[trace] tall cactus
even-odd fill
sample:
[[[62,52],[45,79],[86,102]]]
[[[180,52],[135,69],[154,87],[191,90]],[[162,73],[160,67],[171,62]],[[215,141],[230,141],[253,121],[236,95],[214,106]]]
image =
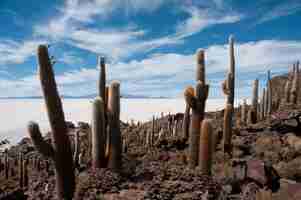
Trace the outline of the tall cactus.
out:
[[[254,114],[254,119],[253,123],[256,123],[257,121],[257,116],[258,110],[257,112],[258,102],[258,79],[255,79],[253,83],[253,87],[252,102],[252,107]]]
[[[104,109],[104,102],[101,97],[97,97],[93,102],[92,115],[91,130],[92,128],[92,164],[94,168],[99,168],[104,167],[106,166],[105,159],[105,149],[106,139]]]
[[[229,155],[233,154],[232,153],[232,141],[231,143],[232,135],[232,120],[233,108],[232,104],[227,104],[224,113],[223,130],[223,151]]]
[[[204,174],[209,175],[211,174],[211,170],[213,154],[213,135],[213,130],[212,125],[210,120],[204,119],[202,122],[201,128],[200,131],[201,132],[200,139],[200,144],[199,149],[200,147],[199,158],[199,163],[201,171]]]
[[[28,126],[28,130],[34,145],[43,155],[50,156],[53,160],[55,165],[56,175],[56,183],[58,198],[61,199],[72,199],[73,197],[75,186],[75,179],[73,161],[71,147],[67,131],[67,128],[61,101],[57,88],[51,62],[49,58],[47,46],[41,44],[38,48],[38,64],[39,68],[38,72],[44,97],[52,133],[52,138],[53,146],[47,144],[43,139],[40,132],[38,124],[30,122]]]
[[[198,165],[199,143],[200,133],[200,129],[201,123],[204,118],[205,109],[205,105],[207,97],[208,97],[209,85],[206,84],[205,79],[205,52],[202,50],[197,50],[197,67],[196,78],[197,84],[195,90],[191,87],[186,88],[184,94],[186,102],[192,110],[191,123],[189,142],[189,158],[190,156],[189,163],[190,167],[194,168]]]
[[[230,61],[230,65],[229,72],[228,72],[226,80],[224,81],[222,86],[224,94],[227,95],[227,104],[229,104],[234,105],[234,101],[235,85],[235,64],[234,47],[234,38],[235,37],[231,36],[229,38],[229,45]]]
[[[267,107],[266,112],[266,116],[269,116],[272,112],[272,89],[271,74],[270,70],[268,70],[267,73],[267,94],[266,107],[267,105],[266,109]]]
[[[105,101],[106,93],[106,75],[105,62],[105,58],[99,56],[98,59],[98,66],[100,69],[100,71],[98,83],[98,96],[100,96],[101,97],[103,101]]]
[[[122,145],[120,127],[120,83],[116,81],[113,81],[110,86],[109,91],[108,105],[109,119],[110,132],[111,142],[111,151],[109,157],[108,167],[116,171],[120,169],[122,162]]]
[[[229,40],[229,47],[230,61],[230,65],[229,72],[228,72],[226,80],[223,82],[222,87],[224,93],[227,97],[226,109],[224,115],[224,128],[223,132],[224,142],[224,152],[230,154],[232,150],[231,149],[231,143],[232,127],[233,123],[232,121],[234,101],[235,83],[235,66],[234,45],[234,37],[230,35]]]
[[[290,102],[294,104],[297,104],[298,100],[298,96],[299,84],[299,62],[297,62],[295,66],[295,68],[292,84],[290,92]]]

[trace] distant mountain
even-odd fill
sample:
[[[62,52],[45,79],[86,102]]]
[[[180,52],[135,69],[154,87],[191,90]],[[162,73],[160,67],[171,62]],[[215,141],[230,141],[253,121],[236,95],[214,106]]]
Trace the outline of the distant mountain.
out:
[[[161,97],[163,96],[156,97],[152,97],[148,96],[138,95],[122,94],[120,98],[131,99],[164,99],[169,97]],[[64,99],[92,99],[96,97],[98,95],[94,94],[88,94],[90,95],[76,96],[62,95],[61,97]],[[31,96],[25,97],[27,96],[21,96],[19,97],[0,97],[0,99],[41,99],[44,97],[40,96]]]

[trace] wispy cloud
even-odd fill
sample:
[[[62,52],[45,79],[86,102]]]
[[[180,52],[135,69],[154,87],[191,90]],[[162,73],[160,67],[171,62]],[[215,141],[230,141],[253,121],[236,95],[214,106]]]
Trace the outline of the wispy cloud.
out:
[[[260,18],[256,21],[256,24],[261,24],[268,21],[271,21],[278,18],[289,15],[294,14],[299,11],[301,11],[301,1],[297,0],[290,0],[286,1],[281,2],[283,3],[278,4],[273,7],[268,7],[264,12]]]
[[[29,57],[33,56],[36,50],[38,45],[46,42],[43,40],[29,40],[22,42],[18,42],[11,40],[5,40],[0,42],[0,68],[2,66],[1,65],[14,64],[19,64],[25,62]]]
[[[119,62],[112,64],[108,67],[108,73],[109,81],[113,79],[120,80],[122,84],[122,93],[149,95],[152,96],[177,96],[181,95],[184,87],[194,83],[195,61],[195,54],[190,54],[186,55],[177,53],[166,53],[164,54],[154,54],[142,60],[133,60],[129,62]],[[289,65],[301,57],[301,42],[295,41],[264,40],[262,41],[242,43],[236,45],[237,80],[240,86],[238,94],[247,95],[251,80],[268,69],[270,69],[274,72],[286,70]],[[78,70],[69,71],[61,74],[57,74],[56,79],[62,94],[79,96],[88,94],[95,93],[96,89],[96,83],[98,76],[98,69],[94,68],[82,68]],[[213,45],[205,49],[206,53],[206,70],[208,82],[211,86],[211,96],[222,96],[220,85],[221,80],[224,79],[224,75],[228,68],[229,64],[228,45]],[[35,75],[16,80],[6,80],[0,79],[1,96],[5,96],[13,93],[19,94],[32,95],[39,93],[39,83],[36,76]]]
[[[100,29],[96,27],[92,28],[82,28],[83,24],[94,23],[96,19],[102,18],[111,14],[116,9],[129,9],[134,12],[145,11],[151,12],[157,9],[168,1],[157,0],[151,1],[139,1],[135,0],[123,1],[119,0],[115,1],[108,0],[102,1],[85,1],[85,3],[78,1],[68,0],[64,8],[61,9],[62,15],[50,20],[47,25],[41,25],[34,28],[36,35],[45,36],[56,41],[64,41],[73,46],[99,54],[103,54],[115,60],[121,59],[132,55],[138,52],[148,52],[159,47],[170,45],[182,44],[184,39],[201,31],[208,27],[216,24],[233,23],[239,21],[242,17],[234,13],[226,14],[222,12],[218,12],[209,7],[201,10],[194,6],[185,7],[179,6],[180,10],[189,16],[174,28],[174,32],[164,36],[147,39],[142,38],[147,35],[148,31],[135,26],[129,25],[124,28],[104,28]],[[176,2],[176,0],[170,0],[167,2]],[[111,9],[106,9],[108,7]]]
[[[68,52],[64,52],[66,53],[63,53],[62,57],[58,58],[58,61],[61,62],[71,65],[77,64],[78,65],[83,64],[84,60],[80,56],[73,53]]]

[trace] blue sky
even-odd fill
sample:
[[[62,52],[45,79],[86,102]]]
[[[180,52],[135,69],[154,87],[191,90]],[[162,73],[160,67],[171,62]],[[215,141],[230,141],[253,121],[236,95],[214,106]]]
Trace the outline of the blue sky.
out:
[[[206,49],[206,67],[207,79],[210,85],[210,96],[216,98],[223,98],[220,85],[225,76],[229,65],[228,52],[228,37],[233,33],[236,43],[235,49],[237,69],[236,82],[237,97],[246,97],[250,96],[252,80],[259,78],[263,86],[266,70],[271,69],[273,75],[286,72],[292,64],[301,57],[301,29],[299,25],[301,20],[301,0],[295,0],[194,0],[79,0],[45,0],[41,1],[31,0],[24,1],[10,0],[0,0],[0,22],[2,26],[0,30],[0,97],[15,96],[32,96],[41,95],[40,85],[36,75],[37,70],[35,53],[38,44],[51,44],[50,53],[57,61],[54,67],[60,92],[65,95],[79,96],[96,93],[96,83],[98,75],[96,63],[96,55],[104,55],[108,61],[108,81],[117,80],[121,82],[122,93],[136,95],[180,97],[186,85],[194,85],[195,61],[195,53],[198,48]]]

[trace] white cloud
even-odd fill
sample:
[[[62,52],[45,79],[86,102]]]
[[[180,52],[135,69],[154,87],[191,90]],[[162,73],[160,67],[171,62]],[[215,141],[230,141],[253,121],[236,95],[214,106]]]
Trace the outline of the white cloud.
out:
[[[80,57],[78,57],[80,56],[73,53],[65,52],[67,53],[63,53],[62,57],[57,60],[60,62],[61,62],[71,65],[77,64],[78,65],[83,63],[85,61]]]
[[[109,80],[121,80],[122,92],[128,94],[160,95],[165,96],[165,95],[178,96],[188,84],[193,84],[196,63],[194,54],[183,55],[185,54],[166,53],[168,54],[155,54],[143,60],[135,60],[128,62],[119,62],[111,64],[107,67]],[[236,59],[236,67],[237,71],[236,78],[240,87],[238,89],[240,94],[249,94],[244,90],[249,89],[249,83],[252,78],[269,69],[275,72],[285,69],[292,63],[301,57],[301,41],[296,41],[263,40],[263,41],[243,43],[235,45]],[[61,93],[67,95],[73,95],[78,96],[88,94],[95,93],[98,76],[98,71],[95,66],[94,68],[84,68],[59,74],[56,77]],[[228,44],[223,45],[213,45],[205,49],[206,53],[206,67],[207,79],[211,87],[211,94],[218,95],[222,95],[220,91],[220,82],[224,79],[223,75],[219,76],[215,76],[216,73],[223,74],[228,70],[229,64]],[[7,95],[10,91],[17,94],[33,95],[40,91],[39,84],[36,76],[30,76],[22,79],[13,81],[3,80],[0,83],[0,88],[3,96]],[[208,76],[216,78],[210,80]]]
[[[10,40],[0,41],[0,68],[2,66],[1,65],[14,64],[19,64],[24,62],[30,57],[34,55],[37,48],[39,44],[44,44],[45,42],[46,41],[38,40],[29,40],[22,42],[18,42]]]
[[[201,10],[195,6],[183,7],[183,2],[181,3],[176,0],[170,0],[166,1],[160,0],[147,1],[129,0],[97,0],[89,1],[69,0],[61,10],[62,15],[50,20],[47,25],[37,26],[34,27],[35,34],[45,36],[59,42],[66,42],[72,46],[99,54],[104,54],[114,60],[119,60],[123,58],[131,56],[136,53],[145,53],[162,46],[182,44],[184,39],[203,30],[209,26],[216,24],[233,23],[239,21],[241,17],[235,14],[227,14],[221,13],[209,7]],[[89,28],[81,28],[84,24],[99,22],[99,17],[103,19],[103,17],[111,15],[113,11],[118,11],[120,16],[123,11],[128,9],[128,12],[150,12],[154,11],[167,2],[173,3],[177,2],[181,12],[190,15],[181,23],[175,27],[174,33],[169,34],[161,37],[155,37],[148,39],[142,39],[147,36],[148,31],[131,25],[127,27],[110,29],[106,28],[99,29],[99,27]]]
[[[184,38],[193,35],[210,26],[218,24],[234,23],[239,21],[242,17],[236,14],[224,15],[225,14],[222,15],[211,9],[205,9],[201,10],[195,7],[189,7],[184,9],[185,12],[189,13],[190,17],[186,20],[177,26],[176,30],[177,30],[176,36],[177,34],[179,38]]]

